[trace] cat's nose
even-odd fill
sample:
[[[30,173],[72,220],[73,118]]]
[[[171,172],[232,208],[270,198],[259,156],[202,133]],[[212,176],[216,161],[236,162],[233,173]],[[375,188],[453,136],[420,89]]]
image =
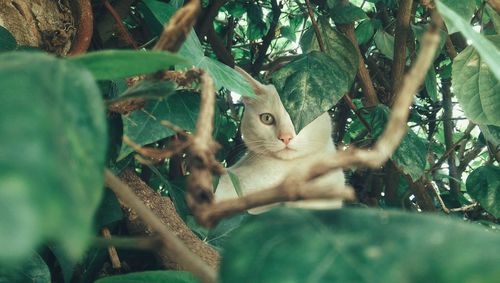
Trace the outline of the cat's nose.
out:
[[[288,145],[293,137],[291,134],[287,133],[280,133],[278,137],[278,139],[282,141],[285,145]]]

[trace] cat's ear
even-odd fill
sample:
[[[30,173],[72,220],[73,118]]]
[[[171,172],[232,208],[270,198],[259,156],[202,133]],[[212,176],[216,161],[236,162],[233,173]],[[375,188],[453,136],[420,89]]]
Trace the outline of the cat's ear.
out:
[[[243,69],[237,66],[235,66],[235,70],[241,74],[250,85],[254,91],[256,95],[259,95],[265,92],[265,86],[255,79]]]

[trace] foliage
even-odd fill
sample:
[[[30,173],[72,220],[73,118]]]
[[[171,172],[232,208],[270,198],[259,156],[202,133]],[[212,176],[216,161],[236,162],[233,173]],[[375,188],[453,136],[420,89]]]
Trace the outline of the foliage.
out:
[[[414,98],[408,123],[409,131],[387,164],[378,170],[346,169],[349,184],[355,188],[360,207],[329,211],[278,209],[258,216],[238,215],[224,220],[211,231],[196,225],[183,197],[186,177],[184,156],[148,160],[134,151],[135,146],[164,150],[183,137],[161,123],[164,119],[189,132],[194,131],[200,105],[199,84],[174,77],[195,66],[211,74],[217,88],[214,136],[222,146],[216,157],[228,167],[241,157],[243,145],[238,127],[244,108],[239,97],[255,95],[243,77],[229,66],[234,62],[264,82],[274,84],[298,131],[326,110],[331,110],[336,131],[334,137],[340,148],[346,145],[369,148],[380,136],[390,116],[394,51],[405,47],[405,66],[412,66],[420,47],[422,33],[431,25],[431,10],[416,0],[405,46],[395,46],[397,32],[398,0],[363,1],[312,0],[312,11],[318,25],[316,32],[303,1],[204,1],[198,22],[176,54],[151,50],[162,30],[183,1],[138,0],[129,5],[112,1],[126,29],[142,50],[133,50],[102,1],[92,1],[95,24],[92,46],[87,54],[61,59],[21,46],[7,29],[0,27],[0,216],[0,282],[91,282],[102,276],[97,282],[197,282],[188,272],[150,271],[161,268],[152,254],[116,247],[125,268],[110,271],[108,251],[89,240],[106,228],[121,238],[130,236],[118,199],[109,191],[103,192],[103,174],[106,165],[116,173],[132,167],[151,188],[172,199],[180,216],[198,236],[222,252],[220,282],[424,282],[494,282],[498,276],[497,233],[500,214],[499,153],[500,144],[499,35],[500,17],[495,9],[483,0],[433,1],[451,34],[441,30],[441,44],[424,84]],[[361,53],[380,104],[365,105],[366,95],[358,71]],[[111,110],[114,104],[135,106],[117,114]],[[350,27],[358,42],[356,47],[344,31]],[[324,45],[324,53],[318,42],[318,34]],[[230,176],[237,188],[238,176]],[[435,215],[421,215],[422,210]],[[127,272],[132,274],[109,276]]]
[[[498,245],[500,241],[496,233],[484,233],[482,227],[469,225],[441,217],[414,214],[388,210],[383,212],[372,209],[356,209],[349,208],[333,212],[315,211],[306,212],[288,209],[277,209],[263,215],[252,218],[233,234],[225,249],[225,259],[221,267],[221,282],[416,282],[420,282],[428,277],[439,282],[494,282],[500,274],[496,264],[500,259],[500,255],[487,247]],[[481,249],[483,253],[476,253],[476,249]]]

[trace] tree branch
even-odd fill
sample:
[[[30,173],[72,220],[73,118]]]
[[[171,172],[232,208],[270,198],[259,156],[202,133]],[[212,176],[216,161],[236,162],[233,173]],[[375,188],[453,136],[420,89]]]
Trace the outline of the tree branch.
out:
[[[169,230],[153,212],[135,195],[130,187],[124,183],[109,170],[105,170],[105,183],[127,207],[133,209],[142,220],[161,236],[164,250],[171,260],[175,260],[184,268],[194,274],[201,281],[205,283],[212,283],[216,282],[216,272],[211,268],[195,254],[188,249],[177,237],[173,232]]]
[[[135,49],[139,49],[139,47],[136,42],[132,37],[124,25],[120,16],[119,15],[110,3],[106,0],[101,0],[101,1],[106,8],[114,19],[118,29],[124,40],[128,43]]]
[[[208,73],[200,70],[200,75],[202,91],[201,96],[200,109],[196,125],[196,130],[190,146],[188,152],[187,162],[190,173],[187,179],[187,202],[194,215],[199,214],[204,207],[210,205],[213,201],[213,191],[212,174],[223,174],[225,170],[219,162],[214,157],[215,152],[219,149],[219,145],[212,138],[214,115],[215,91],[213,81]]]
[[[165,26],[163,31],[158,41],[154,46],[153,50],[164,50],[172,52],[176,52],[179,50],[195,23],[198,15],[201,11],[200,0],[190,0],[186,5],[181,8],[173,15],[169,21]]]
[[[396,27],[395,31],[394,54],[394,58],[392,68],[392,75],[393,81],[391,97],[389,99],[389,105],[392,105],[396,92],[397,94],[402,83],[405,68],[406,60],[406,50],[408,34],[410,29],[410,21],[412,14],[412,10],[413,0],[401,0],[399,6]]]
[[[313,180],[335,169],[346,168],[354,166],[376,168],[382,166],[390,157],[396,149],[407,130],[407,120],[414,95],[423,81],[429,67],[432,63],[439,41],[439,35],[436,27],[432,27],[423,37],[421,51],[413,66],[405,77],[403,84],[397,96],[386,128],[372,149],[364,150],[353,148],[316,160],[289,173],[280,184],[268,189],[236,199],[212,204],[207,206],[196,215],[199,223],[211,227],[222,218],[241,211],[251,208],[283,201],[332,197],[350,199],[353,195],[352,190],[334,190],[322,188],[315,188],[303,189]]]
[[[377,96],[372,80],[368,71],[365,65],[364,58],[359,48],[359,45],[356,38],[354,30],[354,24],[351,23],[347,24],[341,24],[337,26],[346,36],[352,43],[355,48],[358,55],[358,67],[357,78],[361,85],[363,91],[364,97],[363,104],[367,107],[374,106],[380,103]]]
[[[271,0],[272,15],[272,19],[269,30],[266,35],[262,39],[262,43],[258,51],[257,56],[252,66],[251,70],[253,74],[257,74],[262,67],[268,49],[271,43],[275,36],[277,26],[279,22],[279,18],[281,14],[281,10],[279,4],[278,6],[277,0]]]
[[[320,50],[320,51],[325,52],[324,42],[323,42],[319,28],[319,27],[314,16],[314,14],[313,10],[311,6],[310,0],[305,0],[307,8],[307,11],[312,23],[313,28],[316,35],[316,36]]]

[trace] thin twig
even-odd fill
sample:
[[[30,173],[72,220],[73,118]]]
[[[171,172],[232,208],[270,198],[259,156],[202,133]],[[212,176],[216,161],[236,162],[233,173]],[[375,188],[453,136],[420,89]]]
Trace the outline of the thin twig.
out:
[[[105,180],[106,186],[108,186],[126,206],[136,211],[137,215],[155,231],[161,236],[163,247],[166,253],[172,260],[176,260],[182,267],[191,272],[202,282],[207,283],[212,283],[216,282],[216,272],[212,269],[196,255],[192,252],[178,239],[174,233],[167,228],[159,219],[133,192],[130,188],[110,171],[111,170],[106,169],[105,174]]]
[[[200,70],[201,76],[200,75],[202,91],[201,95],[200,108],[196,125],[196,130],[191,145],[188,149],[188,155],[187,162],[190,173],[187,179],[187,202],[195,216],[207,205],[209,205],[213,202],[212,174],[223,174],[224,169],[220,163],[214,157],[215,152],[219,149],[219,145],[212,138],[214,115],[215,91],[213,81],[208,73]]]
[[[266,54],[271,42],[274,38],[276,33],[276,29],[279,22],[279,18],[281,14],[281,10],[279,4],[278,6],[277,0],[271,0],[272,18],[269,30],[266,35],[262,39],[262,44],[258,50],[257,57],[251,69],[253,74],[257,74],[260,70],[264,61]]]
[[[135,40],[132,37],[125,26],[124,25],[120,16],[119,15],[110,3],[106,0],[102,0],[101,2],[103,3],[106,8],[110,13],[114,19],[117,26],[118,30],[123,37],[126,41],[128,43],[135,49],[139,49],[139,47]]]
[[[376,105],[380,103],[378,98],[370,75],[365,65],[364,58],[362,54],[355,34],[354,27],[354,23],[349,23],[345,24],[339,24],[338,27],[346,36],[352,43],[358,55],[358,71],[356,76],[361,85],[364,96],[363,104],[367,107]],[[341,5],[347,5],[349,1],[343,0]]]
[[[311,20],[314,31],[315,32],[319,47],[322,52],[325,52],[324,42],[323,42],[319,28],[315,18],[313,10],[311,6],[310,0],[305,0],[307,8],[308,13]]]
[[[121,269],[122,266],[116,249],[113,245],[108,245],[107,250],[108,248],[108,252],[112,266],[115,269]],[[106,227],[101,230],[101,232],[102,234],[105,239],[111,239],[111,235],[110,230]]]

